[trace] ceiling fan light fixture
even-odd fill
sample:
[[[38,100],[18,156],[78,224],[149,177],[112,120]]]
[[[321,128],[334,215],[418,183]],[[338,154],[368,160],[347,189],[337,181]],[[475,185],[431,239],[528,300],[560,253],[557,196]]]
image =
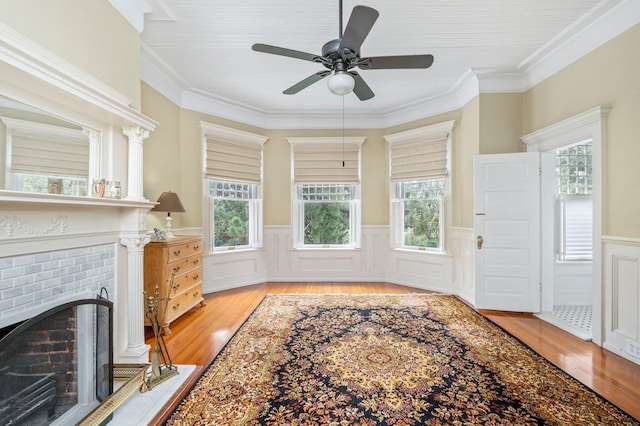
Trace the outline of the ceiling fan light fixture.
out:
[[[341,96],[347,95],[353,91],[355,84],[355,80],[351,75],[344,71],[337,71],[328,79],[327,84],[330,92],[336,95]]]

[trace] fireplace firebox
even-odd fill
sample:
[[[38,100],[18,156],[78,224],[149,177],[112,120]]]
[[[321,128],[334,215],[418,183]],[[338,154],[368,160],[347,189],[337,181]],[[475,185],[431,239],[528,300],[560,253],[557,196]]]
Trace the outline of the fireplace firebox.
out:
[[[62,304],[7,330],[0,340],[0,424],[6,425],[23,424],[74,424],[89,413],[113,392],[113,303],[99,296],[95,299],[83,299]]]

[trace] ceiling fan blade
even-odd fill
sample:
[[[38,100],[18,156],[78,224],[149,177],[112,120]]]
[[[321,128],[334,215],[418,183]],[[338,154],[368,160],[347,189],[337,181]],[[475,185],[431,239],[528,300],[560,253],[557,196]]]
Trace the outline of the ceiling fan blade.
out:
[[[321,71],[310,76],[306,78],[285,90],[283,93],[289,95],[295,94],[299,92],[309,86],[326,77],[331,74],[331,70],[324,70],[326,71]]]
[[[358,67],[362,69],[395,69],[418,68],[428,68],[433,64],[434,60],[433,55],[428,54],[426,55],[388,56],[364,58],[359,61]]]
[[[375,9],[364,6],[356,6],[353,10],[341,39],[339,49],[347,48],[358,54],[362,44],[372,28],[379,15],[379,14]]]
[[[353,77],[355,81],[355,85],[353,91],[360,100],[363,101],[373,98],[375,96],[373,92],[369,86],[368,86],[364,80],[357,72],[353,71],[349,71],[349,74]]]
[[[299,51],[275,46],[257,43],[252,46],[252,50],[259,52],[267,53],[272,54],[299,59],[315,62],[322,62],[322,58],[321,56]]]

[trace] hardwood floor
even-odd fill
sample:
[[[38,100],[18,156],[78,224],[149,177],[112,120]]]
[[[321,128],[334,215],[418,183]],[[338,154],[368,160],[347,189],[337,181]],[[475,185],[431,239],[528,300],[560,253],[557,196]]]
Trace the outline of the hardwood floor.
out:
[[[172,333],[164,337],[173,364],[187,364],[199,366],[194,374],[156,417],[151,424],[160,424],[203,372],[213,359],[255,308],[266,294],[301,293],[395,294],[410,293],[430,293],[423,290],[385,283],[278,283],[272,282],[205,295],[206,307],[191,311],[171,324]],[[640,420],[640,366],[591,343],[583,341],[529,314],[488,311],[480,312],[521,340],[550,361],[636,418]],[[153,336],[148,328],[146,334],[147,343],[153,346]]]

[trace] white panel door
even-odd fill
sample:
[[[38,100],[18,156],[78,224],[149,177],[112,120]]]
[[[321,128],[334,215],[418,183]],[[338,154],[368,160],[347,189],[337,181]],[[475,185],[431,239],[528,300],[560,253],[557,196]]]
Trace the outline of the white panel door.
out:
[[[474,157],[475,271],[475,304],[476,308],[524,312],[539,312],[541,299],[540,284],[540,154],[535,152],[508,154],[482,155]]]

